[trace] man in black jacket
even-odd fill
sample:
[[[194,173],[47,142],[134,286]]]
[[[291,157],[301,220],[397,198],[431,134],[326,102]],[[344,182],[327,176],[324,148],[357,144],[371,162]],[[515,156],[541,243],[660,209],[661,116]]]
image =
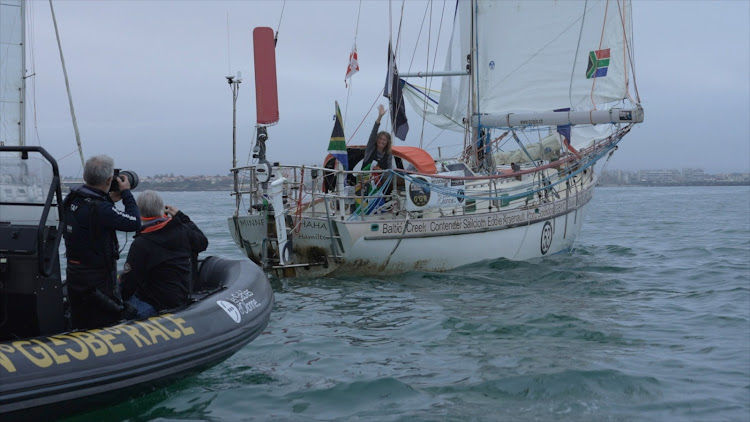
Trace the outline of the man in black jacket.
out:
[[[65,222],[64,236],[67,261],[66,272],[68,296],[70,305],[72,327],[80,329],[99,327],[109,325],[120,320],[123,307],[116,281],[116,262],[119,257],[119,246],[115,231],[133,232],[138,230],[141,224],[139,212],[134,197],[130,191],[131,185],[127,177],[123,175],[114,180],[114,160],[106,155],[100,155],[89,158],[84,165],[84,185],[73,187],[63,203]],[[114,206],[121,199],[126,210],[122,211]],[[109,192],[113,181],[115,180],[119,189]]]
[[[136,198],[141,215],[142,227],[131,245],[121,278],[121,291],[124,298],[137,309],[139,318],[152,316],[163,310],[176,308],[189,303],[198,254],[207,248],[208,240],[199,228],[182,212],[170,205],[165,206],[159,195],[153,191],[145,191]]]

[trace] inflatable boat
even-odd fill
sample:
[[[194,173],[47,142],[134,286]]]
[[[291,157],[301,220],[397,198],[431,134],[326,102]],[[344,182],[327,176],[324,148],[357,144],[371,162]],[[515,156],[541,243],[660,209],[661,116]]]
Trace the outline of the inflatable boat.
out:
[[[211,366],[229,357],[257,337],[268,324],[274,300],[272,289],[264,272],[250,261],[209,257],[202,261],[189,305],[142,320],[125,320],[111,326],[79,331],[68,331],[63,280],[60,273],[59,244],[62,232],[61,189],[57,163],[42,147],[0,147],[0,200],[0,420],[48,420],[113,404]],[[9,156],[22,161],[15,168],[8,163]],[[41,155],[44,160],[31,161],[30,153]],[[38,167],[44,171],[31,176],[27,172]],[[16,168],[22,174],[12,174]]]

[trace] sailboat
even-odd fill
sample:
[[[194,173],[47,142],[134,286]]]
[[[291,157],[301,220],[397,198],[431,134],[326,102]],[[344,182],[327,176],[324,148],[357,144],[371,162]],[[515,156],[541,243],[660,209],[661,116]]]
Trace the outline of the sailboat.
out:
[[[405,98],[430,125],[455,132],[465,147],[456,157],[433,156],[421,147],[393,145],[391,170],[363,171],[360,166],[365,147],[350,145],[325,157],[318,167],[270,162],[265,155],[265,143],[271,135],[269,125],[278,123],[278,106],[272,99],[275,94],[274,53],[270,27],[254,40],[258,115],[254,165],[234,167],[236,211],[227,221],[232,238],[250,259],[278,277],[316,277],[341,274],[391,274],[409,271],[443,271],[489,259],[530,260],[573,250],[598,181],[596,163],[608,160],[626,134],[645,118],[635,83],[631,0],[509,1],[459,0],[456,5],[453,30],[443,70],[398,74],[396,60],[388,60],[388,75],[394,83],[385,85],[397,137]],[[424,77],[442,79],[440,94],[423,89],[410,81]],[[334,127],[331,144],[341,141],[342,128]]]
[[[266,274],[249,260],[208,257],[202,260],[193,285],[190,303],[146,319],[120,321],[114,325],[88,330],[70,330],[65,282],[62,278],[59,247],[64,227],[62,187],[57,162],[43,147],[25,145],[25,36],[26,0],[3,0],[0,4],[0,417],[3,421],[20,420],[50,420],[122,401],[223,361],[258,337],[269,322],[274,300],[273,292]]]

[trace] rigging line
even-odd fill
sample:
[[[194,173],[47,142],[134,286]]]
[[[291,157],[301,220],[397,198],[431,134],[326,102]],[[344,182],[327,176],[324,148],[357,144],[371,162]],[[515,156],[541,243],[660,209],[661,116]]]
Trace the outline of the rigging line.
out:
[[[407,230],[410,223],[411,214],[407,212],[406,218],[404,224],[404,228],[402,232],[401,237],[399,237],[394,247],[388,256],[384,264],[383,265],[385,268],[389,263],[391,258],[400,245],[401,241]]]
[[[622,25],[624,50],[623,54],[624,56],[624,72],[626,80],[626,87],[629,87],[628,77],[631,72],[632,74],[633,85],[637,99],[633,99],[630,93],[630,88],[626,89],[627,98],[636,104],[640,104],[640,100],[636,80],[634,58],[634,53],[628,39],[627,34],[633,34],[632,11],[631,12],[630,28],[626,27],[625,15],[627,17],[627,11],[623,9],[626,7],[626,2],[622,2],[622,7],[620,8],[620,3],[618,0],[618,10],[620,10],[620,20]],[[628,72],[628,66],[625,66],[626,63],[630,63],[630,72]]]
[[[358,12],[356,24],[355,29],[355,46],[356,44],[358,34],[358,30],[360,19],[361,12],[362,0],[360,0],[358,8]]]
[[[433,72],[437,62],[436,59],[440,42],[440,36],[442,31],[445,8],[448,0],[443,0],[443,7],[441,13],[440,23],[438,29],[438,36],[435,47],[433,59]],[[425,91],[423,94],[425,98],[423,101],[423,113],[425,116],[427,112],[426,101],[429,99],[437,104],[437,102],[428,97],[427,91],[435,91],[431,88],[433,81],[431,77],[426,87],[424,87]],[[426,148],[433,144],[437,139],[446,129],[442,129],[427,145],[423,147],[423,141],[420,137],[420,148]],[[424,127],[425,123],[423,118],[422,125],[422,130],[421,137],[424,137]],[[416,86],[406,82],[407,85],[410,85],[418,91],[420,90]],[[427,68],[429,69],[429,59]],[[456,122],[459,126],[461,124]]]
[[[432,70],[434,71],[437,61],[438,47],[439,49],[441,35],[442,33],[443,23],[446,5],[447,0],[444,0],[439,23],[438,27],[437,36],[433,58],[433,66]]]
[[[476,23],[476,17],[479,5],[472,1],[469,5],[469,14],[470,16],[468,61],[469,69],[469,85],[468,94],[466,97],[466,103],[465,118],[467,123],[464,129],[464,151],[475,150],[474,140],[472,136],[474,132],[471,126],[471,120],[472,114],[476,112],[478,115],[478,110],[474,110],[474,105],[478,100],[478,96],[475,87],[477,87],[476,81],[478,80],[477,70],[475,65],[476,53],[476,46],[472,44],[476,37],[477,32]],[[477,124],[477,132],[481,124],[481,117]],[[470,158],[470,154],[467,155],[463,153],[462,157]],[[470,166],[474,168],[474,163],[467,161]]]
[[[416,52],[418,48],[418,44],[422,34],[422,32],[424,28],[425,21],[427,18],[428,7],[426,7],[420,27],[412,54],[411,60],[408,67],[408,71],[411,72],[413,65],[414,60],[416,56]],[[428,39],[428,50],[429,48],[429,37]]]
[[[346,122],[348,114],[348,107],[350,99],[352,89],[353,81],[350,81],[349,88],[348,86],[345,107],[345,111],[344,109],[343,119],[344,127],[346,127]]]
[[[426,57],[426,64],[425,68],[430,70],[430,60],[429,53],[432,41],[432,25],[433,7],[433,3],[431,0],[429,4],[430,8],[430,19],[428,28],[428,45]],[[422,118],[422,129],[420,133],[420,141],[419,145],[421,149],[423,147],[425,126],[426,124],[426,119]],[[427,111],[426,110],[426,103],[427,99],[425,98],[423,101],[423,110]],[[431,78],[427,85],[432,86],[432,78]],[[439,30],[438,32],[438,41],[439,39]],[[437,52],[437,45],[435,50]],[[434,67],[434,61],[433,63],[433,69]]]
[[[401,33],[403,26],[403,22],[404,12],[406,0],[402,0],[401,10],[398,28],[397,35],[396,43],[394,49],[394,55],[397,55],[397,51],[399,50]]]
[[[75,149],[74,150],[65,155],[61,157],[56,159],[59,162],[63,160],[69,156],[77,152],[79,150]]]
[[[622,37],[623,49],[622,53],[624,86],[626,87],[626,97],[634,102],[629,92],[628,85],[629,85],[628,58],[628,51],[627,34],[624,22],[623,8],[619,0],[617,0],[616,4],[618,13],[619,21],[622,32]]]
[[[389,45],[392,45],[392,0],[389,0],[388,3],[389,7],[388,12],[388,24],[389,22],[388,31],[389,37],[388,42],[389,40]],[[391,53],[389,50],[388,54],[390,55]]]
[[[388,43],[392,46],[393,50],[388,52],[390,61],[391,52],[392,53],[393,61],[392,66],[398,68],[397,67],[396,64],[399,60],[397,58],[399,50],[401,31],[403,27],[403,19],[406,0],[402,0],[401,10],[397,33],[396,44]],[[391,136],[395,138],[395,122],[389,115],[389,120],[391,120]],[[397,115],[398,111],[398,107],[400,107],[400,102],[396,106],[396,113],[387,113]],[[392,19],[392,13],[389,13],[389,21],[393,20]],[[389,33],[389,37],[391,37],[392,28],[392,23]],[[392,67],[388,71],[389,76],[391,73]],[[391,102],[391,98],[389,95],[389,105]],[[389,12],[390,10],[390,1],[389,3]],[[390,95],[394,95],[391,92]],[[390,88],[385,88],[390,90]]]
[[[422,21],[420,27],[412,54],[411,60],[408,67],[408,71],[411,72],[418,47],[419,41],[421,37],[425,22],[432,3],[430,1],[425,8]],[[422,129],[420,134],[420,138],[419,145],[422,149],[424,132],[425,123],[425,119],[422,119]],[[427,64],[426,68],[430,69],[429,68],[429,53],[427,56]],[[428,29],[428,53],[429,51],[429,31]],[[423,99],[423,109],[426,109],[426,105]],[[431,12],[430,15],[431,18]]]
[[[580,20],[581,24],[579,29],[579,33],[578,40],[576,47],[576,51],[574,57],[573,64],[569,81],[569,104],[573,104],[572,96],[573,84],[577,61],[576,59],[578,56],[581,44],[584,25],[586,14],[587,6],[587,0],[583,6],[583,15]]]
[[[636,79],[635,54],[634,50],[635,46],[629,44],[628,50],[631,57],[630,62],[631,60],[631,71],[633,79],[633,83],[635,91],[637,103],[640,104],[640,98]],[[631,18],[630,22],[629,35],[634,33],[633,32],[632,5],[630,14]],[[634,43],[634,40],[631,35],[631,39]]]
[[[431,45],[432,25],[432,17],[433,11],[432,7],[433,3],[431,0],[429,3],[429,22],[427,35],[428,39],[427,44],[427,53],[425,58],[426,62],[425,68],[428,69],[430,68],[430,60],[429,53]],[[426,119],[422,119],[422,128],[420,132],[420,138],[419,147],[422,148],[424,140],[424,132],[426,123]],[[426,97],[423,101],[423,109],[426,108]]]
[[[25,40],[30,64],[26,63],[30,70],[31,75],[24,75],[24,78],[31,81],[31,92],[30,96],[34,99],[31,103],[33,126],[36,144],[41,145],[38,126],[37,104],[36,97],[36,78],[31,77],[36,75],[35,64],[35,59],[34,48],[35,42],[34,37],[36,32],[34,15],[28,7],[25,12],[27,14],[26,23],[27,40]],[[26,96],[29,97],[29,84],[25,85]],[[28,116],[24,115],[24,118],[28,124]]]
[[[231,75],[231,58],[230,37],[230,33],[229,16],[229,12],[227,11],[226,19],[227,19],[227,55],[228,66],[227,75]]]
[[[417,85],[404,81],[407,86],[412,88],[417,92],[422,95],[426,97],[426,99],[435,104],[438,104],[438,101],[429,96],[428,91],[430,92],[434,92],[440,94],[440,91],[433,90],[427,87]]]
[[[21,15],[19,21],[13,18],[13,22],[6,23],[6,25],[12,28],[8,30],[8,33],[12,33],[16,32],[16,27],[20,25],[21,31],[29,32],[24,27],[24,23],[27,16]],[[6,47],[0,51],[0,63],[4,64],[8,62],[8,56],[9,56],[12,44],[10,43],[3,43]],[[6,102],[4,101],[0,103],[0,116],[5,116]],[[20,128],[21,130],[19,138],[19,145],[24,145],[24,138],[23,128]],[[5,83],[0,86],[0,98],[5,97],[2,94],[3,91],[9,90]],[[33,15],[26,10],[21,4],[17,5],[22,8],[19,10],[31,16]],[[25,107],[23,104],[26,98],[21,98],[21,107]],[[25,69],[21,69],[22,73],[24,73],[21,78],[25,78]],[[22,111],[21,116],[24,115]],[[23,35],[22,38],[22,43],[23,42]],[[21,94],[25,94],[22,91]]]
[[[413,184],[428,186],[433,191],[460,198],[466,198],[478,200],[514,200],[523,198],[529,195],[534,195],[548,189],[555,189],[555,187],[569,180],[573,180],[579,174],[597,163],[603,156],[611,151],[623,137],[619,137],[619,139],[615,139],[608,145],[604,146],[602,150],[593,154],[584,162],[578,162],[577,169],[570,172],[563,177],[559,177],[554,181],[547,179],[551,184],[544,186],[540,185],[535,181],[536,173],[549,167],[547,166],[525,171],[519,174],[523,174],[534,173],[534,178],[531,182],[503,189],[496,190],[496,192],[511,192],[521,188],[531,188],[531,190],[508,195],[504,197],[500,196],[485,196],[480,193],[473,195],[467,191],[462,193],[447,187],[435,185],[421,178],[416,177],[412,174],[404,172],[394,172],[394,170],[388,170]],[[499,178],[516,177],[504,175],[492,177],[483,177],[478,179],[487,180]],[[472,180],[478,178],[458,177],[449,177],[449,179],[464,180]],[[431,175],[432,179],[440,176]],[[577,190],[578,186],[574,184]]]
[[[80,157],[81,163],[83,166],[85,162],[83,155],[81,142],[75,113],[74,106],[65,64],[57,23],[52,2],[52,0],[49,0],[49,3],[57,41],[66,87],[68,95],[69,105],[72,120]]]
[[[425,104],[427,99],[428,100],[433,103],[437,104],[439,103],[432,98],[425,92],[418,88],[422,88],[405,81],[405,88],[411,88],[412,90],[425,97]],[[460,127],[464,124],[455,120],[451,117],[446,115],[442,115],[450,121],[454,123]],[[430,146],[437,138],[439,136],[446,130],[442,129],[439,134],[430,141],[425,148]],[[426,115],[426,110],[424,110],[424,114]],[[426,109],[426,105],[424,108]],[[422,148],[422,146],[419,147]]]
[[[352,89],[353,81],[353,77],[350,77],[350,83],[349,88],[347,91],[347,96],[344,114],[343,117],[343,122],[345,125],[348,114],[348,107]],[[357,22],[356,20],[354,39],[354,49],[356,49],[357,40],[358,36],[358,30],[361,12],[362,0],[360,0],[358,7]]]
[[[598,50],[602,49],[603,40],[605,32],[607,25],[607,21],[609,5],[609,1],[605,1],[604,20],[602,25]],[[596,84],[598,78],[593,77],[590,96],[595,111],[597,108],[594,98],[594,92]],[[627,72],[623,68],[624,72],[622,73],[626,74]]]
[[[437,62],[437,56],[438,50],[440,43],[440,39],[442,31],[443,26],[443,22],[446,5],[447,0],[443,0],[443,7],[441,13],[440,22],[438,26],[437,37],[433,58],[433,65],[432,69],[433,73]],[[431,77],[427,89],[431,90],[432,82],[433,82]]]
[[[427,93],[427,88],[409,83],[409,82],[404,81],[404,82],[407,86],[407,87],[411,88],[425,98],[424,102],[427,103],[427,99],[428,100],[433,103],[437,104],[438,102],[428,94]],[[438,94],[440,93],[439,91]]]
[[[280,26],[283,18],[283,15],[285,7],[286,0],[284,0],[284,2],[282,4],[282,8],[277,26],[277,29],[274,37],[274,41],[276,42],[280,30]]]
[[[352,134],[348,142],[347,140],[347,145],[348,145],[350,141],[354,138],[354,136],[357,132],[377,103],[380,96],[380,92],[379,90],[374,101],[370,108],[363,118],[360,123]]]

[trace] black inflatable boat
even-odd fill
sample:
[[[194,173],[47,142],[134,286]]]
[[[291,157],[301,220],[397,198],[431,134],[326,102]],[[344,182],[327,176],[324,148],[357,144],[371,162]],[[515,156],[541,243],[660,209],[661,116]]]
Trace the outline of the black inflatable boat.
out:
[[[0,147],[4,176],[0,174],[0,227],[0,420],[47,420],[117,402],[205,368],[224,360],[256,338],[268,324],[273,303],[273,291],[264,272],[249,260],[232,260],[211,256],[202,262],[192,303],[186,307],[143,320],[124,321],[112,326],[83,331],[67,331],[58,249],[62,231],[61,190],[56,161],[41,147]],[[17,152],[20,174],[9,177],[8,153]],[[37,166],[48,170],[49,176],[28,174]],[[47,164],[30,161],[29,153],[42,155]]]

